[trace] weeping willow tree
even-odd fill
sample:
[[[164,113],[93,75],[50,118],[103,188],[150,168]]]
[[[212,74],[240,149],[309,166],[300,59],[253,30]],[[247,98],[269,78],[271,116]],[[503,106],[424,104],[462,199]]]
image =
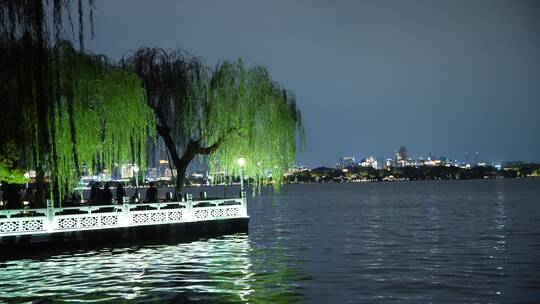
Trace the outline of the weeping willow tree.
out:
[[[36,133],[40,127],[38,121],[39,110],[34,100],[18,99],[17,91],[21,79],[3,84],[1,94],[3,103],[10,114],[7,119],[2,119],[3,137],[16,135],[20,138],[4,138],[2,144],[4,159],[17,153],[30,156],[24,161],[41,160],[40,167],[45,173],[49,173],[54,195],[59,198],[71,190],[84,166],[91,169],[98,166],[112,169],[117,162],[136,162],[144,170],[146,163],[146,143],[155,128],[153,114],[147,105],[139,77],[133,72],[114,65],[108,62],[105,57],[87,54],[74,50],[69,43],[63,43],[50,50],[53,79],[50,80],[55,88],[51,110],[54,115],[47,122],[50,134],[46,149],[41,149]],[[24,59],[14,50],[7,51],[1,47],[2,61],[11,61],[11,64],[23,64]],[[14,143],[19,144],[18,150]]]
[[[60,60],[59,81],[70,82],[72,96],[59,96],[53,122],[55,137],[51,140],[57,156],[51,165],[61,191],[69,191],[84,166],[91,169],[99,165],[112,170],[117,163],[138,163],[144,173],[146,162],[146,145],[148,137],[153,137],[153,130],[155,130],[153,114],[146,104],[145,95],[139,78],[134,72],[112,65],[102,56],[92,55],[75,52],[69,45],[57,50],[60,56],[55,57]]]
[[[60,198],[71,189],[83,165],[104,164],[110,166],[117,161],[138,161],[143,168],[146,163],[144,147],[149,134],[148,130],[153,128],[153,117],[147,106],[139,78],[134,73],[112,65],[102,57],[84,53],[83,1],[77,1],[80,51],[75,51],[69,43],[64,42],[66,23],[68,29],[73,27],[71,15],[72,1],[18,1],[0,0],[0,84],[0,100],[4,111],[10,114],[0,117],[0,157],[4,169],[1,178],[9,183],[8,176],[19,176],[21,167],[35,167],[37,172],[37,186],[36,201],[43,201],[45,176],[49,173],[53,198]],[[89,0],[87,8],[91,25],[94,0]],[[14,157],[21,154],[26,157]]]
[[[0,120],[3,132],[0,138],[0,155],[13,161],[6,165],[12,170],[16,167],[28,162],[28,157],[22,158],[29,146],[33,146],[33,164],[37,172],[37,186],[36,201],[43,201],[44,195],[45,172],[56,155],[51,141],[54,136],[54,128],[52,122],[55,117],[55,100],[61,91],[53,67],[53,54],[49,51],[54,44],[65,39],[67,35],[74,32],[71,12],[73,8],[77,7],[79,28],[79,42],[82,50],[84,38],[84,4],[88,4],[87,9],[92,34],[93,30],[92,12],[94,4],[93,0],[84,3],[80,0],[74,6],[72,1],[22,0],[0,0],[0,48],[2,64],[0,80],[2,84],[0,88],[2,107],[9,115]],[[4,147],[14,147],[16,157],[13,156],[12,150]],[[29,168],[29,163],[23,165]]]
[[[303,141],[303,131],[301,115],[296,105],[296,100],[293,93],[283,88],[271,78],[266,69],[260,66],[247,68],[241,60],[235,62],[223,62],[217,66],[210,80],[208,92],[207,120],[205,124],[204,141],[214,143],[219,143],[209,158],[210,171],[216,176],[219,171],[238,176],[240,168],[237,163],[238,158],[244,158],[246,162],[243,169],[246,175],[256,180],[255,186],[260,186],[261,180],[268,180],[270,176],[278,190],[282,183],[284,174],[287,169],[294,165],[299,141]]]
[[[156,130],[166,147],[172,164],[177,169],[176,184],[177,194],[181,191],[187,168],[189,164],[197,154],[209,154],[216,148],[211,146],[205,146],[201,134],[205,120],[207,105],[205,93],[208,76],[208,70],[199,58],[190,56],[181,50],[170,52],[157,48],[141,48],[129,56],[125,57],[122,61],[125,66],[133,66],[137,74],[141,77],[146,94],[146,98],[148,105],[152,110],[156,119]]]
[[[293,164],[298,147],[298,135],[302,136],[303,129],[300,113],[296,106],[294,94],[284,89],[270,77],[267,71],[262,67],[247,68],[242,61],[221,63],[212,72],[200,60],[181,51],[168,52],[158,48],[142,48],[123,59],[124,65],[133,65],[141,78],[146,92],[146,99],[156,118],[158,133],[167,148],[172,163],[177,170],[176,183],[177,194],[181,191],[188,166],[197,155],[208,155],[211,172],[216,173],[225,171],[229,174],[237,174],[239,169],[236,160],[241,157],[247,160],[244,171],[258,181],[268,178],[269,170],[277,186],[281,185],[283,172]]]

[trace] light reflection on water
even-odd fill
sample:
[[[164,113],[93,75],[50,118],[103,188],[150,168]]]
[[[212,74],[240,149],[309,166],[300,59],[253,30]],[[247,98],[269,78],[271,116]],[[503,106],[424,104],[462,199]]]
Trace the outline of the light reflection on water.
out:
[[[404,302],[409,303],[537,303],[540,295],[540,179],[525,180],[453,181],[347,184],[297,185],[286,186],[280,195],[265,191],[261,196],[249,199],[250,232],[189,243],[92,250],[28,259],[0,262],[0,301],[21,302],[42,298],[63,301],[101,301],[168,302],[197,301],[201,302],[322,303]]]
[[[61,301],[110,301],[121,299],[136,301],[169,301],[238,302],[268,301],[275,300],[290,302],[299,302],[298,296],[290,282],[296,278],[300,278],[285,255],[274,252],[270,254],[263,249],[251,246],[247,234],[234,235],[182,244],[93,250],[52,256],[43,261],[28,259],[2,262],[1,267],[0,298],[21,301],[35,299],[45,299]],[[280,251],[277,246],[269,251]]]

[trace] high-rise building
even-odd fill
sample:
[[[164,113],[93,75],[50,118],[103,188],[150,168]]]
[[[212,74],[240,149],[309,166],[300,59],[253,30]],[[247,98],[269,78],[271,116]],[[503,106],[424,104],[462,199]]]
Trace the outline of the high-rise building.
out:
[[[392,159],[386,159],[384,162],[383,168],[390,168],[395,166],[395,161]]]
[[[371,167],[375,169],[377,169],[378,162],[377,161],[373,156],[371,156],[366,159],[362,160],[362,163],[361,161],[360,166],[365,167]]]
[[[377,164],[377,168],[375,169],[383,169],[383,167],[384,167],[386,163],[385,164],[385,159],[381,157],[377,157],[379,158],[376,158]]]
[[[356,162],[354,157],[348,156],[343,156],[345,157],[341,157],[338,162],[337,167],[342,169],[347,168],[356,167]]]
[[[398,148],[398,151],[396,151],[396,161],[395,159],[396,166],[401,167],[405,167],[407,164],[407,152],[406,147],[402,146]]]

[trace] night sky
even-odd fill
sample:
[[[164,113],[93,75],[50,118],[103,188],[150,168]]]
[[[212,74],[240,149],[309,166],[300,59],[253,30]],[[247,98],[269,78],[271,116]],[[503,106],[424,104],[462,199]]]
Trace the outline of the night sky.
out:
[[[306,128],[306,146],[298,163],[309,166],[334,165],[340,156],[351,155],[361,159],[371,153],[377,157],[391,157],[398,146],[405,145],[412,157],[432,155],[464,159],[464,152],[479,152],[481,160],[495,161],[512,160],[540,161],[540,1],[255,1],[251,0],[239,1],[111,1],[97,0],[95,12],[95,39],[86,43],[89,49],[118,59],[127,51],[143,46],[184,49],[203,58],[211,66],[221,60],[241,58],[247,63],[265,65],[275,79],[296,93]]]

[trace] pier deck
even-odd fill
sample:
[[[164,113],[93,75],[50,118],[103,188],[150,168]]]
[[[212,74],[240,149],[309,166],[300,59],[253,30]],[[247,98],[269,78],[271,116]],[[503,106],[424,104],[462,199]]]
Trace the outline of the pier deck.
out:
[[[219,231],[222,227],[235,231],[247,229],[248,216],[245,197],[226,199],[191,200],[180,202],[171,202],[107,205],[55,208],[51,207],[40,209],[0,210],[0,247],[21,244],[71,242],[102,241],[109,239],[123,240],[132,239],[139,235],[146,237],[158,237],[162,235],[170,236],[179,233],[183,234],[191,232],[204,231]]]

